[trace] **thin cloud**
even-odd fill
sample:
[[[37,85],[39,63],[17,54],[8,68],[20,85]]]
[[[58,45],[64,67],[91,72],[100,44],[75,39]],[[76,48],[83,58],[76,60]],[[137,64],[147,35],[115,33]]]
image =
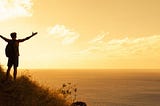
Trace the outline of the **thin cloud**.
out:
[[[49,34],[53,35],[55,38],[60,40],[61,42],[61,44],[66,45],[74,43],[78,38],[79,38],[80,34],[74,31],[73,31],[65,26],[63,25],[55,25],[55,26],[49,29]]]
[[[0,19],[1,21],[17,17],[19,17],[32,16],[32,12],[31,12],[33,4],[32,0],[0,0],[0,15],[1,15]]]
[[[131,39],[127,38],[122,39],[112,40],[106,43],[106,48],[108,48],[108,50],[112,50],[112,51],[116,52],[116,48],[117,50],[117,52],[121,54],[125,53],[130,54],[140,54],[138,55],[146,54],[150,52],[152,52],[154,54],[158,52],[160,50],[157,48],[160,48],[159,41],[160,43],[160,35],[153,35],[155,36],[143,37],[135,38]],[[112,49],[113,48],[115,49]],[[121,52],[118,52],[119,51]]]
[[[105,39],[100,39],[102,43],[98,44],[94,43],[93,44],[88,46],[89,47],[85,49],[81,51],[80,50],[80,54],[93,54],[98,53],[105,54],[107,56],[130,56],[128,55],[137,56],[143,56],[151,54],[151,55],[156,56],[154,55],[159,55],[160,51],[160,44],[159,46],[160,39],[160,35],[155,35],[153,36],[144,37],[134,38],[128,38],[128,37],[121,39],[115,39],[108,41],[103,40]]]
[[[96,36],[96,37],[89,41],[89,43],[92,43],[90,44],[95,43],[99,43],[103,41],[101,40],[103,40],[105,36],[109,34],[109,32],[106,33],[104,32],[101,33]]]

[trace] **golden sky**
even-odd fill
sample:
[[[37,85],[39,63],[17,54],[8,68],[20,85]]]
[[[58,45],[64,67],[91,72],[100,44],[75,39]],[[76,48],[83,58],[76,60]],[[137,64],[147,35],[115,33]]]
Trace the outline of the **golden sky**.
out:
[[[102,68],[100,69],[109,68],[160,68],[160,5],[160,0],[0,0],[0,28],[1,30],[0,34],[6,37],[10,37],[10,32],[17,32],[19,38],[23,38],[30,35],[32,31],[37,31],[39,34],[29,40],[20,44],[20,68],[97,68],[95,69]],[[0,62],[2,65],[6,65],[7,59],[4,52],[6,43],[0,39]]]

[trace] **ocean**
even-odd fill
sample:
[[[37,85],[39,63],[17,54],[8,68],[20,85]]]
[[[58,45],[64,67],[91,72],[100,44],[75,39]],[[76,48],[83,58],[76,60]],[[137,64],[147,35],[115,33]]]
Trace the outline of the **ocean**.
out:
[[[81,70],[59,70],[53,69],[55,70],[31,70],[22,72],[22,74],[26,73],[30,74],[32,79],[37,81],[39,83],[50,88],[56,89],[61,87],[64,83],[70,83],[74,85],[76,85],[77,91],[77,100],[79,101],[83,101],[87,103],[87,106],[160,106],[160,70],[152,69],[112,69],[100,70],[96,69],[90,70],[85,69]]]

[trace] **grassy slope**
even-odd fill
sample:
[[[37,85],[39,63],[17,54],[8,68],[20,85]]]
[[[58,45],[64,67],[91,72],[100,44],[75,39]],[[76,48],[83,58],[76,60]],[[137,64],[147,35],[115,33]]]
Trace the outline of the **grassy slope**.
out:
[[[48,89],[39,85],[35,82],[30,79],[30,78],[26,76],[22,76],[20,77],[15,81],[9,80],[11,81],[5,81],[5,74],[0,66],[0,106],[69,106],[66,102],[64,98],[60,97],[60,94],[56,93],[56,91],[51,91]]]

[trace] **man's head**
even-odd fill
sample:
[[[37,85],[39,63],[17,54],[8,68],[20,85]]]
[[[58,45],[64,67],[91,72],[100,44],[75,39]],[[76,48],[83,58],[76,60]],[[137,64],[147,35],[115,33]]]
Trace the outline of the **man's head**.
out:
[[[10,35],[12,39],[16,39],[17,35],[17,33],[16,32],[12,32]]]

